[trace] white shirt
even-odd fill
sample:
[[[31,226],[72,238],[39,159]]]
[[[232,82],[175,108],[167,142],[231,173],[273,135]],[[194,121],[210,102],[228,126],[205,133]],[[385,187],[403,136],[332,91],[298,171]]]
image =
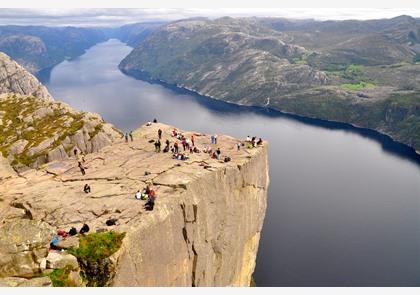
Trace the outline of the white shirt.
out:
[[[141,199],[141,193],[139,192],[138,191],[135,195],[136,200],[137,199]]]

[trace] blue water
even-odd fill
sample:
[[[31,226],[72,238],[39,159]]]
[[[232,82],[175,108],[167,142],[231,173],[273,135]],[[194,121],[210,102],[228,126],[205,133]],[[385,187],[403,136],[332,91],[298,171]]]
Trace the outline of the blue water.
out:
[[[262,109],[240,107],[216,101],[160,85],[134,79],[123,74],[117,69],[119,63],[132,49],[117,40],[110,40],[93,47],[77,59],[63,62],[52,69],[46,85],[56,100],[63,101],[80,110],[98,112],[105,119],[125,131],[133,130],[143,123],[156,117],[160,121],[186,129],[207,132],[224,133],[243,138],[247,135],[261,137],[269,141],[270,179],[269,202],[261,239],[254,276],[258,286],[420,286],[420,158],[410,149],[374,132],[356,129],[345,125],[297,118]]]

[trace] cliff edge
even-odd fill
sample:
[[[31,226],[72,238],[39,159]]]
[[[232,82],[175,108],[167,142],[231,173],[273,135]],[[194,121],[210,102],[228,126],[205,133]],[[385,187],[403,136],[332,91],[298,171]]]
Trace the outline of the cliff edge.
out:
[[[200,153],[186,153],[189,159],[185,160],[173,159],[171,153],[156,152],[153,140],[157,140],[158,129],[162,130],[162,149],[167,138],[172,146],[178,140],[171,135],[173,127],[158,123],[143,126],[133,133],[133,141],[118,140],[96,152],[86,155],[85,162],[86,174],[82,175],[75,157],[48,163],[35,170],[27,170],[15,176],[10,169],[4,168],[6,177],[0,178],[0,220],[2,224],[16,220],[29,219],[47,224],[54,229],[75,227],[79,228],[85,223],[89,225],[92,232],[98,232],[112,230],[126,233],[121,246],[112,258],[112,272],[106,285],[113,286],[249,286],[255,263],[267,202],[267,190],[269,183],[267,150],[269,145],[265,143],[255,148],[236,147],[238,140],[228,136],[219,136],[217,144],[210,144],[210,137],[201,133],[182,132],[188,139],[193,134]],[[151,211],[144,210],[145,201],[136,199],[134,194],[148,185],[156,192],[155,208]],[[220,149],[222,156],[230,156],[232,161],[226,162],[214,159],[202,151],[207,146]],[[0,263],[0,277],[8,276],[7,260],[2,259]],[[116,225],[106,226],[106,220],[117,219]],[[90,184],[91,192],[86,194],[83,190],[85,184]],[[32,262],[31,267],[37,267],[37,262]]]

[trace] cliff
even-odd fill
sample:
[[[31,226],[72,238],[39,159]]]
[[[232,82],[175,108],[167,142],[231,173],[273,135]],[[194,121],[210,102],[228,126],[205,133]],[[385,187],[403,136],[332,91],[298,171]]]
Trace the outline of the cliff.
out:
[[[29,167],[36,168],[45,163],[60,159],[66,159],[76,149],[80,152],[87,153],[96,151],[105,146],[110,144],[116,139],[121,137],[121,132],[103,120],[98,114],[86,112],[79,112],[64,103],[55,102],[47,90],[35,77],[14,61],[0,51],[0,153],[18,170],[25,169]]]
[[[227,162],[211,159],[207,153],[186,153],[190,158],[184,161],[172,159],[171,153],[156,152],[152,140],[156,140],[158,128],[163,130],[162,143],[167,139],[173,144],[176,139],[170,135],[173,127],[161,124],[140,127],[133,134],[133,141],[118,140],[114,143],[86,156],[86,175],[81,175],[75,158],[48,163],[35,170],[27,170],[18,176],[8,169],[0,169],[7,176],[0,179],[0,219],[4,223],[24,218],[47,224],[54,229],[63,228],[67,230],[72,226],[79,228],[86,222],[93,231],[113,230],[126,233],[120,248],[110,259],[112,273],[107,275],[107,285],[114,286],[248,286],[253,272],[267,203],[268,174],[267,143],[252,149],[243,147],[238,151],[235,146],[238,140],[228,136],[219,136],[217,145],[221,150],[223,156],[229,155],[233,160]],[[156,192],[157,197],[153,212],[143,209],[145,201],[134,199],[134,193],[149,184]],[[201,150],[210,144],[210,136],[192,132],[184,132],[188,139],[194,133],[196,146]],[[9,277],[7,263],[4,259],[0,261],[0,277]],[[111,218],[117,219],[116,225],[108,226],[104,223]],[[87,183],[91,186],[91,193],[83,193],[83,186]],[[3,279],[6,285],[9,279]]]
[[[30,73],[4,53],[0,52],[0,93],[13,93],[30,96],[34,96],[40,98],[48,100],[52,100],[52,98],[45,86],[44,86]]]

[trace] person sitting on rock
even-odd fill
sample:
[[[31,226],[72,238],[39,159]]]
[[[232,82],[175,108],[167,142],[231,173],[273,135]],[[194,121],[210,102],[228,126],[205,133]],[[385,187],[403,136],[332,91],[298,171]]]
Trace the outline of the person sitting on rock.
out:
[[[50,249],[55,250],[59,250],[61,249],[58,245],[62,238],[58,235],[55,235],[51,241],[50,244]]]
[[[74,227],[73,227],[69,230],[68,234],[71,236],[73,236],[77,234],[77,229]]]
[[[156,198],[154,190],[150,190],[149,196],[147,201],[144,207],[146,210],[151,211],[153,210],[155,203],[155,198]]]
[[[157,123],[157,119],[155,118],[154,117],[153,123]]]
[[[219,147],[216,151],[216,157],[219,161],[220,160],[221,152]]]
[[[80,234],[84,234],[88,232],[89,232],[90,229],[88,225],[86,223],[84,224],[83,225],[79,232]]]
[[[177,136],[177,130],[175,127],[172,132],[172,136],[175,137]]]
[[[89,185],[87,184],[85,184],[84,189],[85,194],[86,193],[90,193],[91,191],[91,189]]]

